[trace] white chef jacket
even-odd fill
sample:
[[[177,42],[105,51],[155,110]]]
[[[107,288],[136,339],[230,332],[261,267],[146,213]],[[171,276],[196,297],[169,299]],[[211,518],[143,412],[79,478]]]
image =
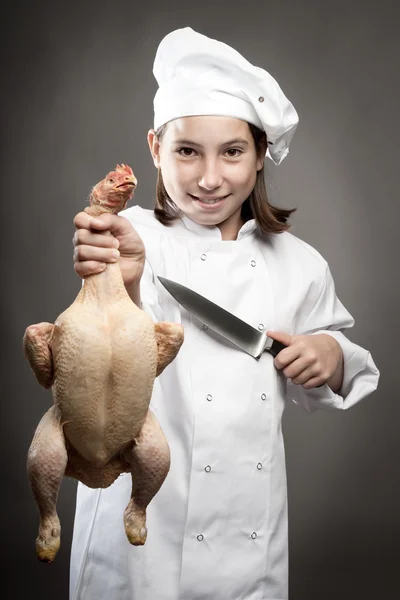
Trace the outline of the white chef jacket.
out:
[[[342,332],[354,324],[353,318],[338,299],[328,264],[317,250],[291,233],[261,235],[253,219],[243,224],[236,241],[222,241],[218,227],[200,225],[185,216],[169,228],[156,220],[153,211],[136,206],[119,213],[132,223],[145,243],[147,258],[141,285],[142,308],[155,320],[182,323],[186,338],[176,358],[155,381],[150,407],[160,422],[171,449],[171,468],[161,488],[147,508],[148,537],[144,546],[130,546],[124,531],[123,514],[131,493],[131,475],[123,474],[108,489],[90,489],[79,482],[71,558],[70,600],[288,600],[288,550],[286,473],[281,421],[286,399],[291,399],[310,413],[318,408],[347,409],[376,390],[380,374],[369,352],[348,340]],[[280,330],[292,334],[327,332],[338,340],[344,353],[344,381],[339,395],[326,386],[309,390],[294,384],[275,368],[272,355],[265,351],[258,361],[206,328],[175,301],[156,278],[158,274],[188,286],[260,330]]]

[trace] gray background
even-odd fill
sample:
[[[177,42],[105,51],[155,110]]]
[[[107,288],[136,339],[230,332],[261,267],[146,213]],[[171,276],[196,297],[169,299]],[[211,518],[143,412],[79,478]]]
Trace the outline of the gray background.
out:
[[[41,599],[67,600],[69,557],[74,511],[76,482],[64,479],[57,505],[62,525],[62,545],[54,565],[39,564],[34,549],[38,518],[25,473],[26,454],[37,423],[51,404],[51,394],[36,383],[22,354],[22,336],[28,324],[53,320],[73,301],[81,285],[72,265],[73,216],[85,206],[89,190],[117,161],[131,164],[140,183],[134,199],[143,207],[153,207],[156,175],[145,137],[153,122],[152,100],[157,87],[151,69],[158,42],[171,30],[185,25],[232,45],[250,61],[267,69],[278,81],[299,112],[300,122],[288,159],[278,168],[269,163],[267,174],[271,201],[288,208],[297,206],[292,232],[318,249],[329,262],[340,299],[357,321],[349,339],[370,350],[381,373],[380,387],[374,394],[349,411],[308,415],[291,402],[284,416],[289,491],[291,600],[388,599],[398,597],[397,573],[399,558],[399,448],[397,432],[400,414],[395,364],[398,360],[399,318],[397,220],[399,216],[398,154],[399,58],[398,11],[390,1],[286,1],[150,2],[141,7],[130,1],[99,2],[12,2],[2,7],[2,119],[2,313],[3,353],[2,398],[2,583],[10,585],[4,597],[17,600],[39,594]]]

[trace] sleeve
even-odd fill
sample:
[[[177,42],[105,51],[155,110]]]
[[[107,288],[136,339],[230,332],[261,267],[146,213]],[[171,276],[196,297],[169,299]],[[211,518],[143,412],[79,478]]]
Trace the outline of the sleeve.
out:
[[[321,282],[319,295],[311,311],[306,317],[297,334],[306,334],[315,335],[323,333],[330,335],[336,339],[342,348],[344,360],[344,374],[342,387],[339,393],[334,393],[327,384],[320,387],[307,390],[300,385],[295,385],[289,378],[287,382],[287,397],[310,413],[314,412],[317,408],[336,409],[345,409],[349,408],[368,396],[377,389],[380,373],[375,364],[369,351],[352,342],[345,336],[344,331],[354,325],[355,321],[337,297],[335,291],[335,284],[327,263],[326,270]]]

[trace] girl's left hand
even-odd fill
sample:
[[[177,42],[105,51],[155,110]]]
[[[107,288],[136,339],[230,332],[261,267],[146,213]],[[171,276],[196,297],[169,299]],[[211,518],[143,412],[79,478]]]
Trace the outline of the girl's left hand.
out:
[[[292,335],[282,332],[266,331],[268,336],[284,344],[288,347],[280,351],[274,359],[276,369],[282,369],[285,376],[291,379],[294,384],[301,385],[306,389],[317,388],[333,379],[338,375],[341,381],[343,365],[343,354],[340,344],[331,336],[326,334],[310,335]]]

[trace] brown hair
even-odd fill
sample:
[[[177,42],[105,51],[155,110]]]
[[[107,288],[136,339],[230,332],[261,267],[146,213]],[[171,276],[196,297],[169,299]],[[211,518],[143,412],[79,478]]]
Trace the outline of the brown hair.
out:
[[[296,208],[292,209],[285,209],[274,206],[269,203],[266,190],[264,176],[264,166],[257,173],[255,185],[249,197],[243,202],[241,214],[245,222],[254,218],[258,227],[262,233],[281,233],[288,230],[291,226],[287,221],[291,214],[297,210]],[[164,185],[161,170],[159,167],[156,188],[156,207],[154,211],[157,220],[168,227],[183,214],[168,195]],[[252,124],[248,123],[255,144],[257,155],[265,155],[267,143],[265,132]],[[160,142],[166,130],[167,123],[158,128],[155,133],[156,139]]]

